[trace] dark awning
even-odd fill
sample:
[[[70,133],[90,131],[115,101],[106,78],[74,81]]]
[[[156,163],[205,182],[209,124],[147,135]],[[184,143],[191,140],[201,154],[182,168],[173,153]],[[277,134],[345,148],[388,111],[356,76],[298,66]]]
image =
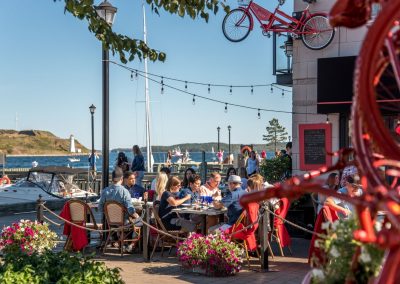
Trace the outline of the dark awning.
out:
[[[70,174],[74,175],[83,173],[87,173],[87,169],[81,168],[73,168],[58,166],[49,166],[45,167],[35,167],[30,169],[29,172],[45,173],[56,174]]]

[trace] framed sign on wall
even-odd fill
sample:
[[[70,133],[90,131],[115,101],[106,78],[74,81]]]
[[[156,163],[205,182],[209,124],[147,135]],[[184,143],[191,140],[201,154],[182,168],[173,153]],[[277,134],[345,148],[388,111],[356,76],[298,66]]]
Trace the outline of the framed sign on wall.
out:
[[[318,124],[299,124],[299,138],[300,166],[300,170],[314,170],[324,166],[328,166],[328,167],[332,165],[332,157],[326,154],[329,152],[332,152],[332,125],[329,123],[322,123]]]

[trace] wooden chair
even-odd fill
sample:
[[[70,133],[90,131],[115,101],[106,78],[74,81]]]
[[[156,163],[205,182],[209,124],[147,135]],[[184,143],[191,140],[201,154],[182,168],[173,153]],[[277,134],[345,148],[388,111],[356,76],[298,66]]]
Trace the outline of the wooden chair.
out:
[[[107,248],[108,243],[113,243],[112,236],[116,234],[118,238],[118,240],[121,256],[123,256],[124,252],[124,244],[128,242],[135,245],[140,241],[141,233],[141,228],[133,225],[126,227],[131,221],[127,224],[125,221],[127,216],[131,217],[130,216],[126,207],[122,204],[118,202],[112,201],[107,201],[104,205],[104,214],[106,223],[105,224],[106,229],[117,228],[122,228],[119,230],[108,233],[103,249],[103,253],[105,253]],[[130,237],[132,233],[134,236]]]
[[[80,200],[75,199],[68,200],[64,206],[69,206],[70,222],[91,229],[102,230],[102,224],[97,224],[92,211],[88,204]],[[73,239],[72,232],[74,230],[70,224],[70,232],[65,243],[64,248],[66,250],[70,250],[72,246]],[[102,234],[100,232],[98,238],[101,242],[102,238]],[[88,234],[90,238],[90,233],[88,233]],[[68,226],[67,224],[64,226]]]
[[[153,213],[155,218],[156,228],[161,231],[165,232],[171,235],[182,238],[183,237],[187,237],[188,233],[181,230],[167,230],[162,221],[159,215],[159,205],[158,203],[154,203],[153,208]],[[163,256],[164,247],[167,246],[171,247],[176,247],[178,246],[179,240],[163,234],[158,232],[157,236],[150,258],[151,260],[159,241],[160,243],[161,241],[161,256]]]
[[[275,216],[274,221],[274,228],[272,234],[272,239],[276,240],[282,257],[283,255],[284,257],[283,248],[284,247],[288,247],[288,249],[291,256],[292,252],[290,247],[291,243],[291,239],[286,228],[283,220]],[[280,206],[276,211],[275,209],[275,214],[276,214],[282,218],[285,219],[289,209],[290,203],[288,199],[287,198],[283,198],[278,202],[280,202]]]

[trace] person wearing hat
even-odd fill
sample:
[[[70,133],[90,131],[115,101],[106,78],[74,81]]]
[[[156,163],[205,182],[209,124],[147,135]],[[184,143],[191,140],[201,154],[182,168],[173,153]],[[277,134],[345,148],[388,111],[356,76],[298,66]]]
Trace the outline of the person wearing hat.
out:
[[[225,224],[221,224],[211,227],[208,231],[214,231],[218,229],[221,231],[224,231],[228,229],[233,225],[234,225],[237,220],[242,213],[243,209],[239,202],[240,198],[247,192],[241,188],[241,178],[236,175],[231,175],[228,179],[228,186],[229,190],[225,197],[224,196],[220,202],[216,200],[213,202],[214,208],[219,209],[225,207],[228,209],[227,214],[228,218],[228,222]]]
[[[328,197],[324,204],[329,206],[332,209],[337,211],[340,218],[342,219],[346,218],[352,214],[356,213],[355,207],[351,204],[345,201],[341,200],[337,198]],[[345,186],[339,189],[338,192],[345,195],[349,195],[350,197],[359,196],[362,194],[361,184],[357,183],[354,176],[351,175],[346,177]]]
[[[131,195],[127,189],[122,185],[123,181],[123,172],[121,168],[117,167],[112,173],[112,185],[103,189],[100,199],[98,208],[101,212],[103,211],[104,203],[108,201],[114,201],[118,202],[122,204],[127,208],[128,212],[132,217],[137,218],[140,216],[136,213],[135,214],[135,209],[132,204]],[[126,216],[126,220],[127,218],[129,216]]]

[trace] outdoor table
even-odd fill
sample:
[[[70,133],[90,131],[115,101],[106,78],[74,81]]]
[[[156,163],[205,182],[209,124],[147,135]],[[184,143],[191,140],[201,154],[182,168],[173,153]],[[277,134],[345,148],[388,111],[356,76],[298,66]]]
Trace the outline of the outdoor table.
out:
[[[172,212],[175,212],[179,214],[193,214],[200,215],[203,217],[203,221],[202,234],[206,235],[208,230],[207,223],[207,217],[210,216],[219,216],[220,220],[218,221],[223,222],[224,215],[227,211],[227,209],[226,208],[218,209],[214,209],[213,207],[209,207],[197,209],[195,209],[192,207],[181,207],[173,209],[172,208]]]

